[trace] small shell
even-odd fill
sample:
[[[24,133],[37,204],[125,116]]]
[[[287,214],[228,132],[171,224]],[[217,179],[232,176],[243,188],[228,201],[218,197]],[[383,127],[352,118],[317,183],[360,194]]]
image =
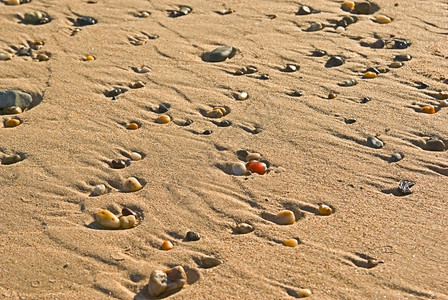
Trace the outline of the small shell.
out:
[[[95,60],[95,57],[93,56],[87,56],[85,59],[85,61],[91,61]]]
[[[118,229],[120,226],[120,221],[117,216],[116,216],[111,212],[107,210],[99,210],[101,211],[97,212],[96,217],[97,221],[102,227],[110,229]]]
[[[320,214],[326,216],[328,216],[332,214],[333,213],[333,209],[330,207],[324,204],[320,204],[318,209]]]
[[[245,164],[241,162],[237,162],[239,163],[235,163],[232,167],[233,174],[239,176],[243,175],[247,173],[247,170]]]
[[[131,152],[130,157],[130,159],[134,161],[138,161],[142,159],[142,155],[136,152]]]
[[[9,120],[5,121],[5,127],[10,128],[15,127],[21,124],[21,121],[17,119],[7,119]]]
[[[298,297],[304,298],[306,297],[310,297],[312,294],[311,290],[307,289],[299,289],[297,292]]]
[[[13,59],[12,58],[12,55],[8,53],[0,53],[0,61],[4,61]]]
[[[379,15],[377,16],[376,17],[376,22],[380,24],[387,24],[391,22],[392,20],[388,17],[383,15]]]
[[[299,243],[298,243],[297,239],[288,239],[284,240],[283,244],[286,246],[290,247],[294,247],[298,246]]]
[[[97,185],[94,189],[92,193],[93,196],[99,196],[105,194],[107,191],[106,186],[104,184],[101,184]]]
[[[251,232],[254,231],[254,227],[252,225],[245,223],[239,223],[235,228],[235,232],[239,234],[246,234]]]
[[[289,210],[282,210],[284,211],[280,211],[275,217],[275,222],[280,225],[290,225],[295,223],[295,216],[293,212]]]
[[[245,100],[249,97],[248,96],[247,92],[242,92],[237,94],[237,99],[240,100]]]
[[[161,246],[161,249],[166,251],[170,250],[174,248],[173,244],[169,241],[168,242],[167,240],[163,242]]]
[[[125,127],[130,130],[135,130],[139,129],[139,125],[137,123],[133,122],[129,124]]]
[[[257,153],[249,153],[246,158],[246,161],[259,161],[261,158],[261,154]]]
[[[171,121],[171,117],[169,115],[163,114],[161,115],[156,119],[156,123],[162,124],[166,124],[170,122]]]
[[[364,73],[364,78],[373,79],[371,78],[376,78],[377,76],[378,75],[374,72],[369,71]]]
[[[121,228],[126,229],[128,229],[134,227],[136,224],[136,217],[133,215],[129,215],[125,216],[121,216],[119,220],[120,220],[120,224]]]
[[[428,106],[425,106],[421,108],[421,112],[429,114],[434,114],[436,112],[434,106],[430,105],[426,105]]]
[[[123,187],[123,191],[128,192],[134,192],[139,190],[143,187],[138,180],[134,177],[129,177],[125,182]]]

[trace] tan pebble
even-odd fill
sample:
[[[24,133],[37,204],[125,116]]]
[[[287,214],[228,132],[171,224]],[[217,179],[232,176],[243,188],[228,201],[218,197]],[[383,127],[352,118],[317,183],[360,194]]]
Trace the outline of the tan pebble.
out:
[[[257,153],[249,153],[246,158],[246,161],[259,161],[261,158],[261,154]]]
[[[346,29],[344,27],[340,26],[338,26],[335,30],[335,32],[340,33],[345,32]]]
[[[120,221],[117,216],[116,216],[111,212],[107,210],[99,210],[101,211],[97,212],[96,217],[97,221],[102,227],[110,229],[118,229],[120,226]]]
[[[131,152],[130,156],[131,160],[136,161],[138,161],[142,159],[142,158],[141,154],[140,154],[136,152]]]
[[[3,108],[3,113],[6,114],[20,114],[22,113],[22,109],[20,107],[16,106],[13,106],[9,107]]]
[[[389,66],[392,68],[399,68],[403,66],[403,63],[401,62],[392,62]]]
[[[187,276],[183,267],[181,266],[177,266],[170,269],[164,270],[164,271],[167,275],[167,291],[178,289],[183,287],[187,282]]]
[[[141,12],[140,17],[144,18],[148,18],[150,15],[150,13],[145,11],[143,12]]]
[[[50,59],[48,55],[44,54],[41,54],[37,55],[36,59],[39,61],[48,61]]]
[[[299,243],[298,243],[297,239],[287,239],[282,243],[286,246],[290,247],[294,247],[298,246]]]
[[[166,124],[170,122],[171,121],[171,117],[165,114],[160,115],[156,120],[156,123],[162,124]]]
[[[443,107],[448,107],[448,100],[441,100],[439,103],[440,106]]]
[[[156,297],[164,293],[167,289],[167,275],[164,271],[160,270],[155,270],[151,273],[148,285],[148,291],[150,296],[152,297]]]
[[[280,225],[289,225],[294,224],[295,220],[295,216],[293,212],[289,210],[282,210],[284,211],[280,211],[275,217],[275,222]]]
[[[356,4],[352,1],[346,1],[341,5],[341,9],[345,11],[350,11],[354,9],[355,5]]]
[[[376,22],[380,24],[387,24],[391,22],[392,20],[388,17],[383,15],[379,15],[377,16],[376,17]]]
[[[224,9],[220,11],[220,14],[225,15],[234,13],[235,12],[231,9]]]
[[[245,164],[241,162],[237,162],[239,163],[235,163],[232,167],[233,174],[239,176],[243,175],[247,173],[247,170]]]
[[[235,232],[239,234],[246,234],[251,232],[254,231],[254,227],[252,225],[245,223],[239,223],[235,228]]]
[[[301,298],[309,297],[313,294],[312,293],[310,289],[300,289],[297,291],[297,295]]]
[[[212,268],[217,266],[223,263],[222,261],[216,258],[212,257],[203,257],[201,260],[201,262],[200,267],[205,268]]]
[[[448,99],[448,92],[444,91],[441,91],[443,92],[439,92],[437,95],[437,97],[439,100],[443,100]]]
[[[333,209],[331,207],[324,204],[320,204],[318,209],[320,214],[326,216],[331,215],[333,213]]]
[[[20,2],[20,0],[6,0],[6,2],[5,0],[6,4],[11,5],[18,5],[22,4]]]
[[[267,16],[271,19],[275,19],[278,18],[278,15],[276,14],[270,14]]]
[[[144,66],[142,68],[138,70],[138,72],[144,74],[142,73],[147,73],[151,71],[152,70],[148,67]]]
[[[140,127],[139,126],[138,124],[133,122],[133,123],[128,124],[126,128],[130,130],[136,130]]]
[[[136,217],[133,215],[129,215],[125,216],[121,216],[119,220],[120,220],[120,224],[121,228],[126,229],[128,229],[134,227],[136,224]]]
[[[92,194],[94,195],[92,196],[99,196],[105,194],[107,190],[105,185],[104,184],[100,184],[96,186],[95,187]]]
[[[5,61],[10,60],[12,59],[12,55],[8,53],[0,53],[0,60],[1,60]]]
[[[17,119],[7,119],[9,120],[5,121],[5,127],[6,127],[10,128],[15,127],[21,124],[21,121]]]
[[[138,180],[134,177],[131,177],[127,179],[124,184],[123,189],[126,192],[132,192],[140,190],[143,187]]]
[[[145,83],[142,82],[142,81],[138,81],[136,82],[131,84],[130,87],[134,89],[145,87]]]
[[[221,110],[212,110],[207,113],[207,116],[211,118],[219,118],[223,117],[223,114]]]
[[[248,99],[248,95],[247,92],[240,92],[242,93],[238,93],[237,96],[238,100],[244,100]]]

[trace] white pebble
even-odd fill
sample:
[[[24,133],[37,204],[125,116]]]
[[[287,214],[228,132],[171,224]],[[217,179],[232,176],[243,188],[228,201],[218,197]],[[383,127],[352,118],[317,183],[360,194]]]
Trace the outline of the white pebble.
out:
[[[134,177],[131,177],[127,179],[124,184],[123,189],[126,192],[134,192],[139,190],[142,189],[142,186],[138,180]]]
[[[142,159],[142,158],[141,154],[140,154],[136,152],[132,152],[130,155],[131,160],[136,161],[138,161]]]
[[[340,33],[345,32],[345,28],[341,26],[339,26],[334,30],[338,33]]]
[[[238,176],[246,174],[247,171],[246,168],[245,164],[241,162],[237,162],[239,163],[235,163],[232,167],[233,174]]]
[[[106,193],[106,188],[104,184],[101,184],[97,185],[94,189],[93,194],[94,196],[98,196],[102,195]]]
[[[0,60],[7,61],[5,60],[10,60],[12,59],[12,55],[8,53],[0,53]]]
[[[249,97],[248,96],[247,92],[242,92],[237,95],[238,100],[245,100]]]

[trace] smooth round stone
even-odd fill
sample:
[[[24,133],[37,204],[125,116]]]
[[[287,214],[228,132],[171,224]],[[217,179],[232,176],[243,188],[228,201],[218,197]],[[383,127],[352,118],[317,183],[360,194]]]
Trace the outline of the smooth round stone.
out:
[[[238,162],[239,163],[235,163],[232,167],[232,171],[234,175],[239,176],[244,175],[248,172],[247,171],[246,167],[244,163]]]
[[[213,133],[214,132],[210,130],[206,130],[201,134],[205,135],[209,135]]]
[[[269,74],[263,74],[258,77],[262,80],[269,80],[270,79]]]
[[[131,84],[130,87],[134,89],[141,88],[145,87],[145,83],[141,82],[143,81],[138,81],[136,82]]]
[[[35,11],[31,11],[33,12],[29,12],[25,13],[24,18],[24,22],[30,24],[39,24],[40,20],[43,18],[43,14],[41,12]]]
[[[377,18],[375,19],[377,23],[382,24],[386,24],[391,23],[392,20],[388,17],[383,15],[379,15],[375,17]]]
[[[340,66],[344,64],[344,59],[339,56],[331,56],[328,60],[325,66],[328,67],[333,67]]]
[[[125,216],[121,216],[119,220],[120,220],[120,224],[121,228],[126,229],[128,229],[134,227],[136,224],[136,217],[133,215],[129,215]]]
[[[374,72],[369,71],[364,73],[364,78],[372,79],[377,77],[377,74]]]
[[[260,175],[264,175],[266,173],[267,169],[267,167],[265,163],[256,161],[251,161],[246,164],[246,169],[251,172],[254,173],[256,173]]]
[[[171,117],[169,115],[163,114],[161,115],[156,119],[156,123],[162,124],[166,124],[170,122],[171,121]]]
[[[384,144],[382,141],[375,137],[369,137],[368,136],[367,141],[368,146],[373,147],[371,148],[379,149],[383,148]]]
[[[444,91],[442,91],[437,94],[437,99],[441,100],[448,99],[448,92]]]
[[[335,93],[331,92],[330,92],[328,96],[328,99],[335,99],[337,96]]]
[[[131,152],[130,157],[131,160],[134,161],[138,161],[142,159],[142,155],[136,152]]]
[[[165,292],[180,289],[187,283],[187,274],[182,266],[177,266],[170,269],[162,271],[163,270],[155,270],[151,273],[150,278],[148,285],[148,292],[151,297],[155,297],[159,296]]]
[[[95,59],[95,57],[90,55],[86,57],[85,60],[86,61],[94,61]]]
[[[240,76],[245,74],[245,72],[244,71],[239,69],[240,70],[236,70],[234,73],[234,75]]]
[[[237,99],[240,100],[244,100],[248,99],[248,96],[247,92],[242,92],[237,94]]]
[[[124,161],[120,159],[115,159],[117,160],[112,160],[111,163],[111,167],[115,169],[122,169],[126,167],[126,165],[125,161]]]
[[[164,104],[160,104],[157,110],[158,113],[164,113],[168,112],[169,108],[168,106]]]
[[[143,187],[138,180],[134,177],[129,177],[125,182],[123,186],[123,191],[128,192],[134,192],[139,190]]]
[[[139,73],[143,73],[141,74],[147,73],[151,71],[151,68],[144,66],[136,71]]]
[[[31,95],[30,94],[15,90],[9,90],[5,91],[0,91],[0,109],[3,109],[11,107],[19,107],[22,111],[26,109],[31,105],[32,101],[33,100]],[[5,111],[4,109],[4,113],[6,113]]]
[[[201,268],[205,268],[206,269],[215,267],[223,263],[222,261],[216,258],[212,257],[203,257],[201,260],[201,265],[200,263]]]
[[[50,59],[48,55],[44,54],[41,54],[37,55],[36,59],[39,61],[48,61]]]
[[[5,3],[9,5],[19,5],[21,4],[20,0],[6,0]]]
[[[21,161],[22,159],[20,155],[16,154],[12,155],[3,157],[2,162],[3,165],[10,165]]]
[[[357,2],[359,3],[355,3],[354,11],[358,14],[370,14],[371,10],[371,4],[368,2]]]
[[[215,49],[208,54],[208,61],[211,62],[220,62],[224,61],[229,58],[233,57],[236,52],[236,48],[229,46],[222,46],[224,47],[219,47]]]
[[[280,225],[290,225],[295,223],[295,216],[293,212],[289,210],[282,210],[284,211],[280,211],[275,217],[275,222]]]
[[[308,15],[312,13],[310,12],[312,12],[310,7],[306,6],[302,5],[304,6],[301,6],[296,14],[299,15]]]
[[[107,191],[106,186],[104,184],[100,184],[96,186],[95,187],[92,194],[94,196],[99,196],[105,194]]]
[[[109,229],[118,229],[120,226],[120,221],[117,216],[116,216],[111,212],[107,210],[99,210],[101,211],[97,212],[96,217],[98,224],[103,227]]]
[[[392,68],[401,68],[403,65],[403,63],[398,61],[394,62],[392,62],[389,66]]]
[[[192,8],[188,6],[182,5],[178,7],[180,8],[179,9],[178,11],[181,15],[185,15],[189,14],[192,10]]]
[[[247,156],[251,153],[250,152],[244,149],[239,149],[241,150],[236,151],[237,156],[245,160],[246,160]]]
[[[312,53],[313,56],[318,57],[322,57],[328,54],[327,53],[326,51],[317,49],[318,50],[314,50]]]
[[[259,161],[261,158],[261,154],[257,153],[249,153],[246,157],[246,161]]]
[[[144,18],[148,18],[151,14],[150,12],[144,11],[140,13],[139,17]]]
[[[250,74],[257,73],[258,71],[257,67],[253,66],[248,66],[244,69],[244,73],[246,74]]]
[[[338,26],[335,30],[336,31],[334,32],[341,33],[345,32],[345,28],[341,26]]]
[[[329,206],[324,204],[320,204],[322,205],[319,205],[318,209],[320,214],[326,216],[328,216],[332,214],[333,213],[333,209]]]
[[[11,60],[12,58],[12,54],[6,53],[0,53],[0,61],[4,61]]]
[[[395,153],[391,155],[390,160],[392,162],[397,162],[403,159],[403,155],[400,153]]]
[[[9,119],[7,120],[6,120],[4,124],[5,124],[5,127],[10,128],[16,127],[17,126],[21,124],[21,121],[17,119]]]
[[[245,223],[239,223],[235,228],[235,232],[239,234],[246,234],[251,232],[254,231],[254,227],[252,225]]]
[[[352,1],[343,1],[345,2],[341,5],[341,9],[345,11],[350,11],[354,9],[355,5],[356,4]]]
[[[430,105],[429,105],[422,107],[421,110],[422,113],[433,114],[436,112],[434,106]]]
[[[416,88],[419,89],[426,89],[430,87],[431,86],[427,83],[420,81],[415,82],[416,84]]]
[[[192,231],[188,231],[185,238],[187,242],[188,241],[196,241],[200,240],[200,234]]]
[[[216,124],[217,126],[222,127],[228,127],[232,125],[231,121],[227,120],[224,120]]]
[[[302,298],[309,297],[313,294],[312,293],[310,289],[301,289],[297,290],[297,296]]]
[[[166,240],[162,243],[161,248],[161,249],[166,251],[170,250],[174,248],[173,244],[169,241]]]
[[[32,56],[32,48],[24,47],[26,46],[21,46],[19,50],[17,51],[17,55],[20,56]]]
[[[213,118],[220,118],[224,116],[223,110],[216,108],[214,108],[214,109],[208,112],[207,115],[208,117]]]
[[[338,84],[340,86],[348,87],[355,86],[358,82],[356,80],[352,79],[353,80],[348,80]]]
[[[80,26],[85,26],[97,24],[97,20],[91,17],[85,16],[81,16],[76,19],[76,24]]]
[[[285,72],[295,72],[299,70],[300,68],[299,66],[292,64],[286,64],[285,68],[282,70]]]
[[[129,130],[135,130],[139,129],[139,125],[137,123],[131,122],[133,123],[128,124],[126,128]]]
[[[444,141],[441,140],[436,138],[432,138],[426,142],[426,149],[432,151],[444,151],[446,150],[446,146],[444,142]]]
[[[448,100],[441,100],[439,103],[440,106],[443,107],[448,107]]]
[[[397,61],[408,61],[412,59],[413,58],[409,55],[403,54],[399,54],[401,55],[396,55],[394,59]]]
[[[310,26],[305,30],[308,32],[312,32],[322,30],[324,27],[321,23],[317,22],[315,23],[310,24]]]
[[[126,207],[123,207],[121,212],[122,216],[131,216],[131,215],[135,217],[138,215],[133,211],[130,209]]]
[[[288,239],[284,240],[283,244],[286,246],[290,247],[294,247],[298,246],[299,242],[298,243],[297,239]]]

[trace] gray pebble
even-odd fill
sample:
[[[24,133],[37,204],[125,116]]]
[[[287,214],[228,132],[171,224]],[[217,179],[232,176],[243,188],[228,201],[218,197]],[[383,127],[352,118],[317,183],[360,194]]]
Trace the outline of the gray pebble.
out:
[[[22,111],[26,109],[31,105],[32,101],[33,100],[31,95],[27,93],[21,91],[13,90],[8,90],[6,91],[0,91],[0,109],[2,109],[15,106],[15,107],[19,107],[23,110]]]
[[[317,49],[318,50],[314,50],[312,53],[313,56],[318,57],[322,57],[328,54],[327,53],[326,51]]]
[[[317,22],[316,23],[312,23],[306,30],[308,32],[312,32],[322,30],[324,27],[321,23]]]
[[[403,159],[403,155],[400,153],[395,153],[391,155],[390,160],[392,162],[397,162]]]
[[[10,165],[21,161],[22,159],[19,154],[16,154],[12,155],[3,157],[2,162],[3,165]]]
[[[382,141],[375,137],[369,137],[368,136],[367,141],[368,146],[373,147],[371,148],[379,149],[383,148],[384,144]]]
[[[401,55],[396,55],[394,59],[396,61],[408,61],[412,59],[413,58],[409,55],[403,54],[399,54]]]
[[[430,138],[426,143],[426,149],[432,151],[444,151],[446,150],[446,146],[444,142],[444,141],[441,140],[436,138]]]
[[[357,81],[352,79],[353,80],[348,80],[341,83],[338,83],[339,86],[348,87],[355,86],[357,83]]]
[[[200,240],[200,234],[192,231],[188,231],[186,235],[186,241],[196,241]]]
[[[344,59],[339,56],[331,56],[327,62],[325,66],[326,67],[328,68],[333,67],[340,66],[344,64]]]
[[[353,124],[358,120],[355,118],[345,118],[344,122],[347,124]]]
[[[203,257],[201,260],[200,268],[212,268],[217,266],[223,263],[222,261],[216,258],[212,257]]]
[[[222,46],[224,47],[219,47],[210,52],[207,56],[207,60],[210,62],[220,62],[224,61],[229,58],[231,58],[235,55],[236,51],[237,50],[233,47],[229,46]]]

